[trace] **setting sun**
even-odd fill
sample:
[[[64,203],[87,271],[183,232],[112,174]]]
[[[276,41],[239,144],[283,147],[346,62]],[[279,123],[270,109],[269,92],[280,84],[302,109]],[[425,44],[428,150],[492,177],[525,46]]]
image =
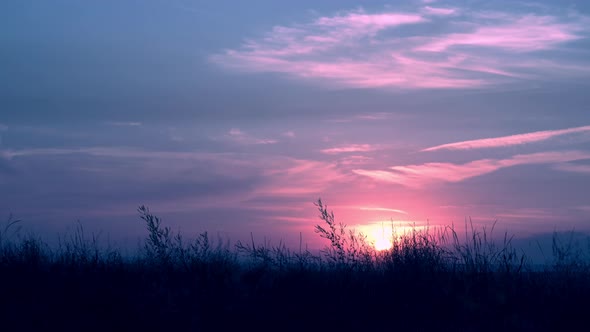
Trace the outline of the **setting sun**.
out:
[[[380,251],[384,250],[388,250],[392,248],[393,244],[391,239],[388,239],[384,237],[383,238],[379,238],[375,241],[374,246],[376,250]]]
[[[372,241],[375,249],[379,251],[392,249],[393,243],[393,230],[391,226],[387,226],[383,224],[372,224],[372,230],[371,235],[373,239]]]
[[[358,226],[358,230],[363,233],[367,237],[367,241],[373,245],[375,249],[379,251],[391,249],[393,245],[393,231],[391,225],[387,225],[384,223],[378,222],[380,223],[373,223],[366,225],[362,225]]]
[[[361,225],[356,225],[355,229],[366,236],[366,240],[378,251],[388,250],[392,248],[394,240],[409,234],[410,234],[414,231],[423,231],[425,226],[416,225],[408,221],[395,221],[393,225],[390,221],[379,221]]]

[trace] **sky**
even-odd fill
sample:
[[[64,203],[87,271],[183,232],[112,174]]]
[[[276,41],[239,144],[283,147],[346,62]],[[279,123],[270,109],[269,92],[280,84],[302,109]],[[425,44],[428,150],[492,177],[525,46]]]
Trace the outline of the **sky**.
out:
[[[590,231],[590,5],[587,1],[424,1],[209,1],[173,0],[37,1],[3,0],[0,9],[0,219],[12,214],[38,234],[50,237],[73,228],[79,220],[85,228],[119,242],[131,241],[145,234],[136,207],[146,205],[167,224],[189,236],[205,230],[235,239],[251,236],[297,244],[300,232],[311,246],[319,244],[312,227],[320,222],[314,202],[320,197],[340,222],[374,237],[383,224],[394,222],[397,226],[460,225],[470,219],[476,226],[492,226],[522,236],[542,235],[555,230]]]

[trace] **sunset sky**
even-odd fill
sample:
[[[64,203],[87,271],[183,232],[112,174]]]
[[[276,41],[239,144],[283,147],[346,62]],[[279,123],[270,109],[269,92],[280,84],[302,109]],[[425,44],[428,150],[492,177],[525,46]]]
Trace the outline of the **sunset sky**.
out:
[[[590,1],[530,1],[220,1],[163,0],[45,1],[3,0],[0,7],[0,222],[12,213],[39,234],[53,236],[80,221],[90,231],[102,231],[116,241],[132,240],[144,234],[136,209],[143,203],[172,227],[190,235],[207,229],[237,239],[251,234],[296,243],[301,231],[309,242],[316,241],[312,226],[319,221],[314,203],[320,196],[339,221],[370,233],[383,222],[447,225],[470,218],[479,225],[490,225],[497,219],[499,228],[524,236],[545,233],[556,229],[590,231]]]

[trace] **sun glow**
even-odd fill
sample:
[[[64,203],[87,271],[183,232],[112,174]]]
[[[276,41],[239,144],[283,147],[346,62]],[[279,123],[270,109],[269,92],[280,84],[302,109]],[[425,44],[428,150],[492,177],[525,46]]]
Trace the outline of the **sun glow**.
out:
[[[366,240],[378,251],[388,250],[392,248],[395,241],[406,235],[410,234],[414,231],[419,231],[423,229],[423,226],[409,225],[392,225],[391,221],[386,222],[373,222],[369,224],[359,225],[355,228],[364,235],[366,236]]]
[[[374,244],[375,249],[379,251],[392,249],[393,245],[391,238],[388,239],[383,236],[384,237],[378,238],[377,238]]]
[[[376,250],[381,251],[391,249],[393,245],[393,230],[391,225],[387,225],[383,223],[374,223],[367,225],[361,225],[358,227],[359,231],[363,233],[367,237],[367,241],[373,245]]]

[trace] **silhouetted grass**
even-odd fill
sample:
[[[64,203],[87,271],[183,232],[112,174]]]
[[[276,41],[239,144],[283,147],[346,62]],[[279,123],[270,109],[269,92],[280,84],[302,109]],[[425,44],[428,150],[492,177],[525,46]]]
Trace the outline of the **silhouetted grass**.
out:
[[[479,230],[466,222],[465,239],[453,227],[414,229],[406,234],[392,238],[393,248],[383,251],[375,251],[364,236],[336,221],[333,213],[319,199],[316,205],[322,222],[315,227],[316,234],[326,239],[327,246],[318,255],[304,249],[292,250],[283,244],[255,243],[253,235],[250,242],[238,242],[233,246],[220,240],[212,241],[206,231],[194,239],[186,239],[163,224],[162,220],[142,205],[137,211],[148,232],[140,253],[133,257],[125,257],[117,249],[100,247],[95,235],[87,236],[80,223],[72,235],[60,239],[58,246],[53,249],[36,236],[19,234],[20,221],[10,218],[0,232],[0,329],[7,331],[57,330],[62,331],[176,331],[265,330],[326,330],[347,331],[384,330],[417,331],[536,331],[579,330],[587,327],[586,317],[590,304],[590,269],[587,249],[554,235],[553,246],[553,262],[542,269],[532,269],[524,254],[515,249],[507,233],[499,244],[492,240],[493,228]]]

